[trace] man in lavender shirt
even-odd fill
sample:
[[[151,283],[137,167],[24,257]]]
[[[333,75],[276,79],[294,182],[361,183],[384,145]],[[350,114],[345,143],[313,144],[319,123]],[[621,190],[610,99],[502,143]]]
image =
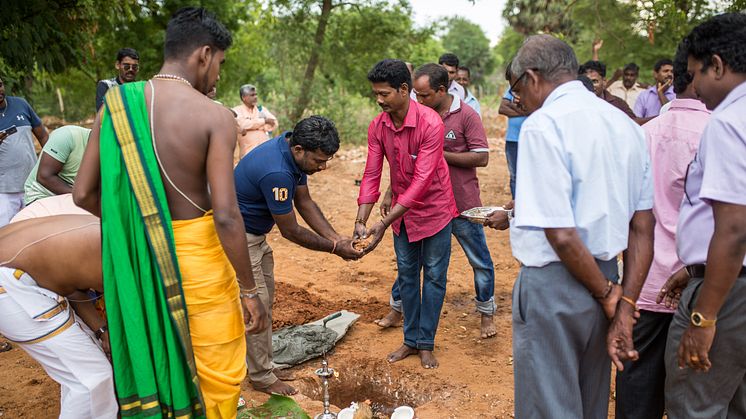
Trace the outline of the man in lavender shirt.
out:
[[[742,40],[746,39],[746,14],[730,13],[717,16],[696,27],[683,41],[682,48],[688,53],[688,72],[693,75],[694,89],[709,109],[713,109],[711,119],[702,136],[697,154],[689,167],[685,182],[685,195],[681,206],[677,234],[677,252],[690,277],[681,297],[669,331],[665,358],[666,370],[666,407],[669,418],[743,418],[746,414],[746,305],[746,186],[746,55]],[[661,292],[668,298],[674,297],[682,285],[668,281]]]
[[[641,124],[659,115],[661,107],[668,102],[676,97],[672,87],[673,75],[673,62],[669,59],[661,59],[655,63],[653,73],[656,83],[640,94],[638,97],[633,110],[637,117],[642,118]]]
[[[634,347],[638,349],[639,357],[637,361],[625,361],[623,371],[616,372],[616,418],[662,418],[664,410],[664,396],[665,370],[664,357],[669,326],[675,309],[656,302],[659,291],[669,277],[686,273],[676,253],[676,230],[681,202],[684,195],[684,181],[687,168],[697,150],[701,135],[710,117],[710,112],[698,98],[691,84],[691,77],[687,71],[687,51],[682,49],[677,52],[674,62],[673,89],[677,96],[671,102],[671,109],[643,126],[651,159],[653,177],[654,197],[653,213],[656,220],[654,235],[654,258],[637,303],[641,314],[633,330]]]

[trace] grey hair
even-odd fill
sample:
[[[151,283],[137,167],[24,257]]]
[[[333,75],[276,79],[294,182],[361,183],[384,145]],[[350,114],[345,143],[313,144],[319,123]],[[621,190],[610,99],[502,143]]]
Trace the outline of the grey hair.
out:
[[[256,87],[253,85],[249,84],[245,84],[240,87],[239,92],[241,98],[242,98],[247,95],[251,92],[256,91]]]
[[[550,35],[543,34],[530,36],[526,39],[513,60],[510,69],[511,74],[515,77],[520,77],[526,70],[531,69],[539,72],[543,78],[550,83],[559,81],[562,76],[569,76],[575,80],[578,72],[578,64],[576,56],[573,50],[567,43]]]

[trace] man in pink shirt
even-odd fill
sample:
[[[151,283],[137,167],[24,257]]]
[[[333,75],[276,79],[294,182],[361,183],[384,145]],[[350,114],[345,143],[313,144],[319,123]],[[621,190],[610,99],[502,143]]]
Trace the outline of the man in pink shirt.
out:
[[[404,314],[404,344],[389,355],[387,360],[392,363],[418,353],[424,368],[436,368],[438,363],[432,352],[441,309],[444,300],[451,247],[451,222],[458,214],[451,186],[448,167],[444,157],[444,125],[438,113],[410,99],[411,75],[403,61],[387,59],[377,63],[368,74],[376,100],[383,112],[371,122],[368,132],[368,154],[358,199],[359,206],[354,229],[355,238],[371,238],[366,252],[372,251],[380,242],[388,226],[392,226],[394,233],[394,246],[397,259],[399,286]],[[388,215],[366,228],[372,208],[380,196],[379,190],[384,158],[389,162],[393,196],[392,207]],[[424,270],[421,293],[420,273]]]
[[[241,96],[242,104],[232,108],[236,115],[236,119],[238,126],[238,139],[240,158],[244,156],[255,147],[264,142],[270,139],[269,133],[277,129],[278,127],[277,119],[267,108],[257,104],[258,100],[255,86],[248,84],[241,86],[239,91]]]
[[[616,418],[662,418],[664,410],[665,364],[664,357],[669,326],[675,309],[656,303],[656,298],[667,279],[679,271],[686,275],[676,252],[676,231],[681,202],[684,195],[684,184],[687,168],[698,148],[701,136],[710,117],[710,112],[699,99],[691,84],[692,77],[687,71],[687,53],[680,51],[675,58],[673,68],[673,89],[677,97],[672,100],[670,111],[643,125],[651,158],[654,188],[654,198],[653,213],[656,219],[654,234],[654,258],[637,302],[641,314],[633,330],[634,346],[640,355],[638,360],[624,362],[624,370],[617,373],[616,382],[617,401]]]

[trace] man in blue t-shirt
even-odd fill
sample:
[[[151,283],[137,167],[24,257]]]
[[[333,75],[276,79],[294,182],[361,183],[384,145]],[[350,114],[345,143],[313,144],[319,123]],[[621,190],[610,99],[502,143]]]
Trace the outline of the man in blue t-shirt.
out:
[[[37,159],[33,140],[35,136],[43,148],[47,140],[48,134],[40,119],[31,107],[23,98],[12,96],[6,96],[4,82],[0,78],[0,227],[6,225],[15,214],[23,208],[24,182],[35,165]]]
[[[515,186],[517,167],[517,163],[518,141],[521,127],[528,114],[524,108],[520,106],[518,99],[513,96],[511,91],[508,87],[501,102],[499,109],[500,114],[508,117],[508,127],[506,133],[506,141],[505,150],[507,162],[510,174],[510,182],[511,196],[515,199]],[[508,62],[506,69],[506,80],[511,81],[510,69],[511,62]]]
[[[333,123],[324,117],[312,116],[299,122],[293,130],[265,142],[250,151],[238,164],[234,172],[238,203],[243,217],[254,278],[257,285],[259,297],[271,316],[274,293],[273,259],[272,250],[266,240],[266,235],[276,223],[284,238],[309,249],[333,253],[346,260],[359,259],[364,253],[353,248],[352,239],[343,237],[335,231],[311,197],[307,184],[307,176],[326,169],[326,164],[339,149],[339,137]],[[297,392],[294,388],[280,381],[273,371],[272,360],[272,331],[271,327],[257,335],[247,335],[247,358],[251,383],[255,389],[271,394],[293,395]],[[298,212],[312,230],[305,228],[298,224],[294,209]]]

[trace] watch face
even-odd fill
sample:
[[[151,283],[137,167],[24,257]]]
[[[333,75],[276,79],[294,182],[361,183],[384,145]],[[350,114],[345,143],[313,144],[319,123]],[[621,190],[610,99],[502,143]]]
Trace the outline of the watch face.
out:
[[[700,314],[698,313],[693,313],[691,317],[693,325],[700,325],[702,321],[702,318]]]

